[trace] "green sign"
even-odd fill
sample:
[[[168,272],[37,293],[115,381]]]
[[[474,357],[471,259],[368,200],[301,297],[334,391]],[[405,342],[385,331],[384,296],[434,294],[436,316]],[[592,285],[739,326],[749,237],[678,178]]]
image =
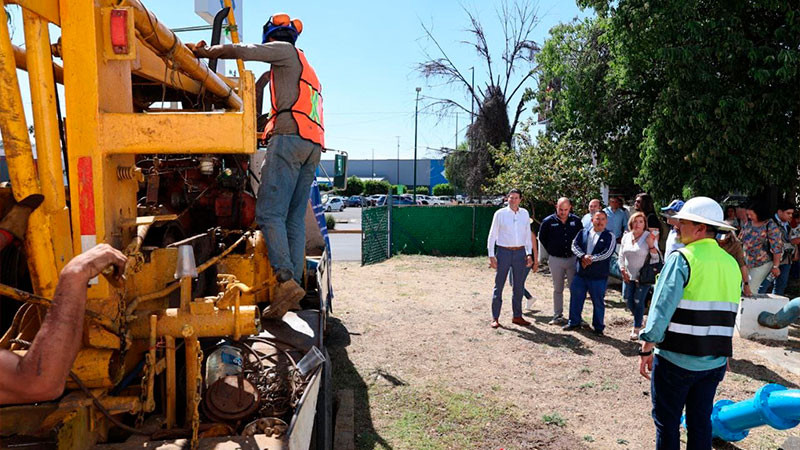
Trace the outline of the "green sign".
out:
[[[347,181],[347,154],[335,154],[334,173],[333,186],[338,189],[346,189]]]

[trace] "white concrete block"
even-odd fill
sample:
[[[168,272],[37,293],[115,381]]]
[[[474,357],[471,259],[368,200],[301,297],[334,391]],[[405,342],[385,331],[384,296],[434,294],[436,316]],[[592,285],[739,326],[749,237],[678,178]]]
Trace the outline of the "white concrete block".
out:
[[[777,330],[761,326],[758,322],[758,317],[761,312],[766,311],[774,313],[780,310],[788,303],[789,299],[785,297],[771,294],[760,294],[750,297],[742,297],[740,302],[738,314],[736,320],[736,329],[740,337],[748,339],[767,339],[784,341],[788,340],[788,327]]]

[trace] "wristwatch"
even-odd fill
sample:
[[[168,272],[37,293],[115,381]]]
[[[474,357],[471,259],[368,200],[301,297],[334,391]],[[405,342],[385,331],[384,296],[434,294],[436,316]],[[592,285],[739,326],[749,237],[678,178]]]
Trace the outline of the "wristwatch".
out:
[[[649,356],[654,353],[652,349],[646,352],[639,351],[638,354],[640,356]]]

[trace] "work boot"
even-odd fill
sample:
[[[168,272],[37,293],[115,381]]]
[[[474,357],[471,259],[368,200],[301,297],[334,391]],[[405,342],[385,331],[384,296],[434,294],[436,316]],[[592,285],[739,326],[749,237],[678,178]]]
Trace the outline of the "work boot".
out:
[[[24,239],[25,232],[27,228],[29,216],[44,200],[44,196],[40,194],[32,194],[23,199],[15,204],[0,222],[0,229],[7,231],[16,238],[20,240]]]
[[[262,318],[281,318],[285,313],[291,309],[298,309],[300,300],[306,295],[305,291],[294,279],[290,279],[280,283],[274,288],[275,297],[270,300],[270,304],[262,315]]]

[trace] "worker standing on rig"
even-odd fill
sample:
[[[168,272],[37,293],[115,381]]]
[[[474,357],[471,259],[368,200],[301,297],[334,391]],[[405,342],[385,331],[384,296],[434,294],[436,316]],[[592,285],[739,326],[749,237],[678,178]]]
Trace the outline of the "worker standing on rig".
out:
[[[715,239],[718,230],[733,230],[731,226],[724,222],[723,211],[717,202],[707,197],[696,197],[689,200],[673,218],[679,220],[680,238],[685,247],[677,250],[667,258],[656,284],[646,327],[640,335],[642,342],[639,370],[641,375],[651,380],[652,414],[656,427],[656,448],[662,450],[680,449],[681,412],[686,408],[687,449],[711,449],[712,430],[711,417],[713,402],[717,386],[724,376],[728,357],[732,356],[732,337],[740,298],[742,278],[736,260],[720,247]]]
[[[271,110],[263,137],[268,138],[266,159],[262,168],[256,208],[256,219],[265,237],[270,261],[278,282],[270,307],[264,313],[264,317],[281,317],[287,310],[298,307],[306,292],[301,286],[304,264],[305,230],[304,217],[309,196],[309,189],[314,178],[324,146],[324,133],[321,85],[314,70],[307,60],[303,51],[295,47],[296,39],[302,31],[302,22],[298,19],[291,19],[287,13],[273,14],[263,27],[262,44],[230,44],[207,47],[204,41],[188,46],[199,57],[258,61],[271,63],[269,79],[271,98]]]

